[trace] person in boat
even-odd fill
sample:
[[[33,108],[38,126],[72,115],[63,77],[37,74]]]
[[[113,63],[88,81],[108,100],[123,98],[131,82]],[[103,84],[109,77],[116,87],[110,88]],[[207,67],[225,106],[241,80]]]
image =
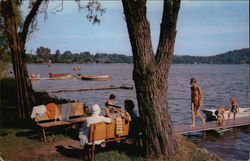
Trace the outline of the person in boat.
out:
[[[229,111],[230,108],[227,106],[222,107],[218,108],[215,112],[216,118],[218,121],[219,125],[224,125],[225,117],[224,118],[224,113],[225,111]]]
[[[237,101],[235,97],[230,97],[229,99],[231,103],[231,108],[228,114],[228,121],[230,118],[230,114],[233,113],[233,118],[235,121],[236,115],[236,114],[239,110],[239,106]]]
[[[95,104],[92,107],[91,112],[91,116],[87,117],[86,116],[86,121],[84,121],[81,128],[80,127],[79,137],[80,141],[80,145],[84,151],[84,147],[89,141],[89,130],[90,124],[98,123],[100,122],[111,123],[112,119],[107,117],[101,116],[100,115],[101,110],[99,105]]]
[[[202,105],[202,92],[201,88],[197,83],[197,82],[196,78],[191,78],[190,82],[191,86],[191,105],[192,119],[192,123],[191,127],[194,127],[195,125],[195,115],[197,115],[202,121],[203,125],[205,124],[205,120],[203,116],[202,116],[200,112]]]

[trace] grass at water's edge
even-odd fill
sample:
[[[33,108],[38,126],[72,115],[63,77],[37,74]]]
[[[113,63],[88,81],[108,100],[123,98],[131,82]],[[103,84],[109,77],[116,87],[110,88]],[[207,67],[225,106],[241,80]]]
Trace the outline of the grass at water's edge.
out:
[[[34,130],[28,129],[9,129],[1,129],[0,134],[0,156],[3,160],[14,161],[18,160],[21,161],[34,161],[38,160],[59,161],[59,160],[66,161],[75,161],[82,160],[82,150],[78,149],[69,150],[67,146],[63,147],[65,149],[61,151],[57,150],[52,153],[46,153],[55,148],[55,143],[58,145],[63,141],[72,139],[68,135],[64,135],[60,134],[55,136],[57,142],[53,142],[45,143],[37,140],[37,134]],[[115,144],[111,144],[104,148],[97,150],[95,156],[95,161],[145,161],[149,159],[144,158],[138,149],[138,148],[133,145],[123,144],[117,143]],[[214,155],[208,153],[205,149],[201,149],[197,148],[194,144],[188,141],[183,137],[178,134],[176,136],[179,147],[179,151],[170,157],[161,161],[220,161],[221,159]],[[47,150],[44,150],[44,153],[39,153],[37,157],[36,152],[45,148],[43,147],[47,147]],[[150,161],[155,161],[157,160],[150,159]],[[74,133],[78,133],[75,130]]]

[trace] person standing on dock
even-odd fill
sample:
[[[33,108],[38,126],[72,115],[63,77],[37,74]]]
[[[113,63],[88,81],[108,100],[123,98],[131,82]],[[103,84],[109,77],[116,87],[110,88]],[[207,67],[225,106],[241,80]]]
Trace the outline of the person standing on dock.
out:
[[[233,119],[235,122],[236,116],[236,114],[239,110],[239,106],[237,101],[235,97],[230,97],[229,99],[231,103],[231,108],[228,114],[228,121],[230,118],[230,114],[233,113]]]
[[[197,84],[196,79],[197,78],[191,78],[190,82],[191,86],[191,105],[192,119],[192,123],[191,127],[194,127],[195,125],[195,115],[197,115],[202,121],[203,125],[205,124],[205,120],[202,115],[201,116],[200,110],[202,106],[202,92],[201,87]]]

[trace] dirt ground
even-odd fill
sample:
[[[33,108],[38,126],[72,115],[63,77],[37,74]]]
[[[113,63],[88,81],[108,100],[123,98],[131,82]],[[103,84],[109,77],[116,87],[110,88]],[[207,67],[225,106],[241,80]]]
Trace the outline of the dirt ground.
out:
[[[26,151],[21,154],[20,153],[18,154],[8,155],[7,158],[3,158],[4,161],[58,161],[69,161],[82,160],[83,152],[80,148],[80,144],[79,141],[70,138],[62,141],[57,141],[51,142],[43,146],[39,146],[38,148],[35,147]]]

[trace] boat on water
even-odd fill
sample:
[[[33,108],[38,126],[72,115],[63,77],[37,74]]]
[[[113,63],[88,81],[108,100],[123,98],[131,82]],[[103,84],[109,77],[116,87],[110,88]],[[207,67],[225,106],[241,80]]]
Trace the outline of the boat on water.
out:
[[[104,81],[109,79],[110,75],[82,75],[80,76],[82,80],[99,80]]]
[[[75,67],[71,70],[81,70],[81,67]]]
[[[55,74],[49,73],[50,78],[59,77],[71,77],[71,74],[67,73]]]
[[[202,111],[206,116],[207,120],[216,120],[216,118],[215,111],[218,109],[202,109]],[[250,109],[249,107],[247,108],[239,108],[239,110],[236,114],[236,119],[239,118],[246,117],[250,117]],[[229,111],[225,111],[224,114],[225,118],[227,119]],[[233,119],[233,113],[230,118],[231,119]]]

